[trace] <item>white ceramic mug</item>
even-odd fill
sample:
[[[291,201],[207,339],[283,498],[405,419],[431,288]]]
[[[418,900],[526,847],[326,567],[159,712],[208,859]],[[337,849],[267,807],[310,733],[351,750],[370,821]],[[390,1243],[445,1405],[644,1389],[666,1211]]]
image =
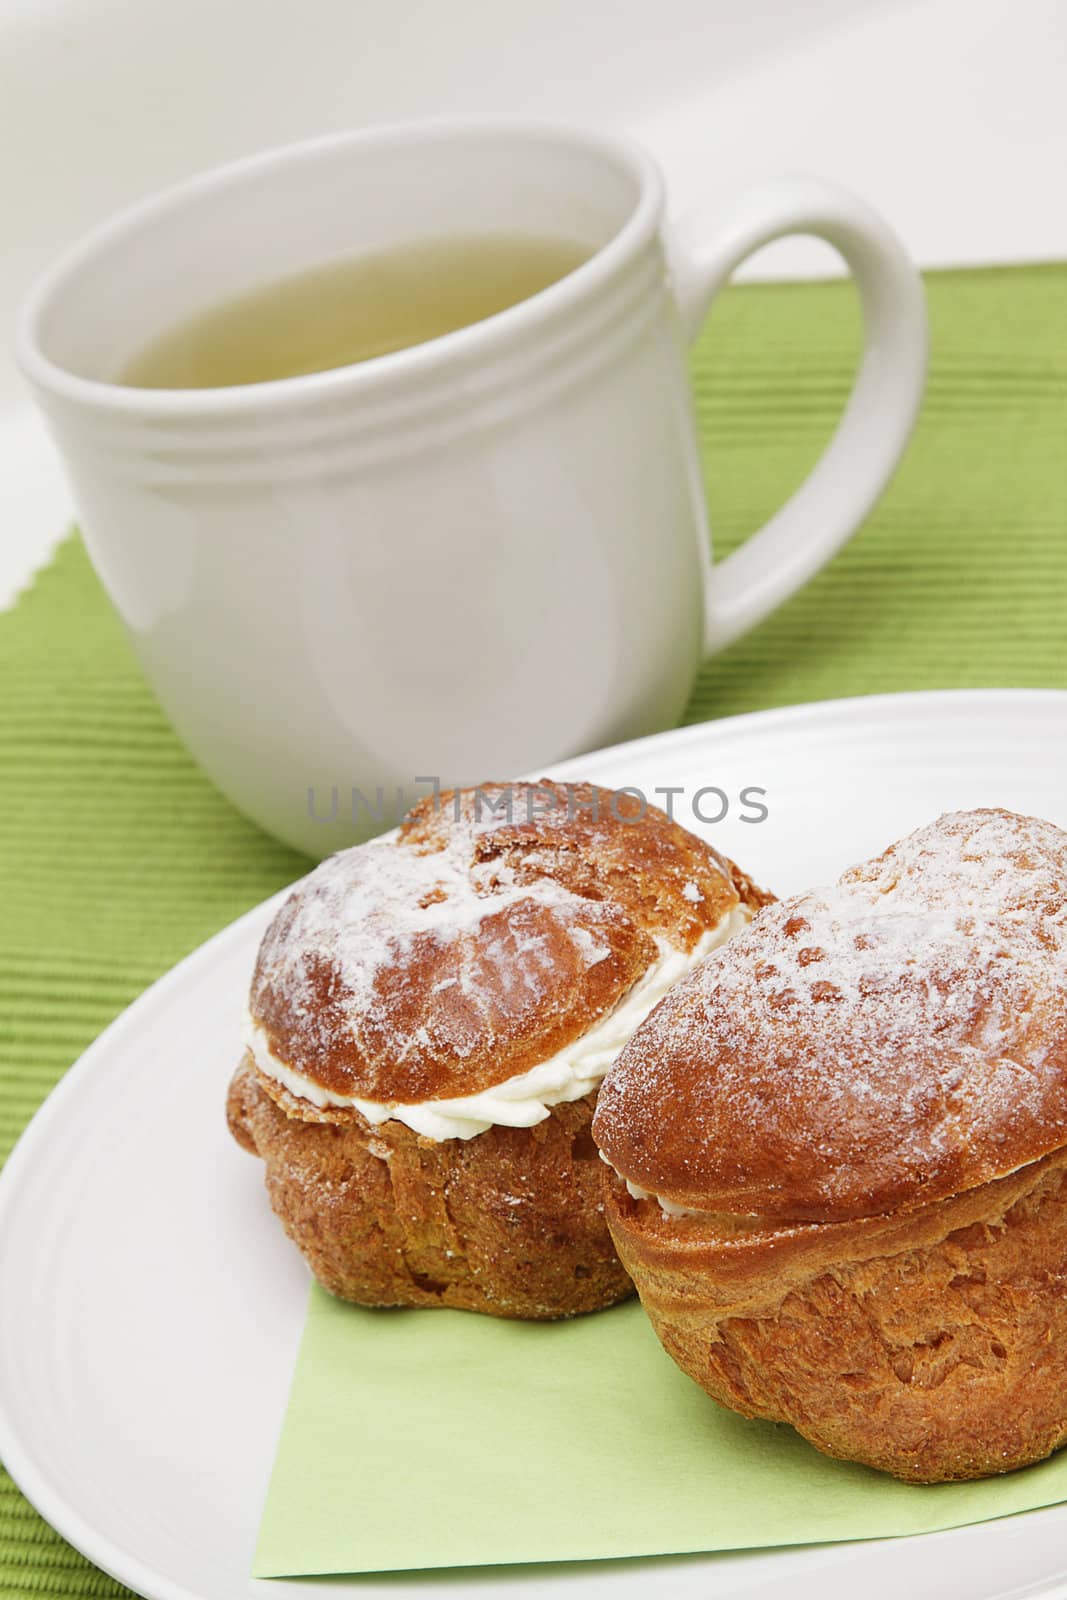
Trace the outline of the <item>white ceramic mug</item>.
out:
[[[926,335],[921,282],[891,230],[858,199],[814,180],[770,181],[665,234],[663,179],[649,155],[623,140],[549,127],[479,122],[400,127],[327,138],[244,161],[178,186],[98,229],[45,276],[26,305],[18,332],[19,359],[65,458],[89,552],[168,715],[197,760],[238,807],[283,839],[318,856],[372,830],[398,785],[413,797],[416,778],[452,783],[505,777],[676,722],[703,656],[731,642],[804,582],[853,532],[888,480],[914,423],[924,378]],[[867,337],[860,371],[834,440],[795,496],[742,548],[712,568],[684,348],[739,261],[772,239],[794,231],[818,235],[839,250],[859,285]],[[563,280],[504,312],[436,340],[355,366],[270,383],[204,391],[136,390],[113,381],[125,362],[160,330],[242,290],[340,256],[439,236],[490,233],[560,236],[589,248],[591,259]]]

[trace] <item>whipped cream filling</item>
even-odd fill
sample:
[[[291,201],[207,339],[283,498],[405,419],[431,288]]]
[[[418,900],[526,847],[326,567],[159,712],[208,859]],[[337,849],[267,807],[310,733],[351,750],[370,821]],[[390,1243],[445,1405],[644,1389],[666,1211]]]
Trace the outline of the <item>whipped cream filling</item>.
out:
[[[579,1038],[550,1058],[528,1070],[471,1095],[416,1103],[380,1102],[333,1093],[286,1065],[272,1051],[267,1033],[245,1012],[243,1040],[260,1072],[320,1109],[332,1106],[355,1109],[371,1126],[396,1119],[424,1137],[438,1142],[475,1137],[492,1126],[531,1127],[547,1118],[553,1106],[582,1098],[597,1087],[628,1040],[664,995],[687,971],[748,923],[751,913],[740,904],[725,915],[715,927],[706,931],[688,953],[658,939],[659,956],[613,1009]]]
[[[644,1189],[624,1176],[600,1150],[600,1158],[623,1183],[631,1197],[641,1201],[654,1200],[666,1216],[674,1217],[697,1216],[706,1214],[696,1209],[683,1206],[653,1192]]]

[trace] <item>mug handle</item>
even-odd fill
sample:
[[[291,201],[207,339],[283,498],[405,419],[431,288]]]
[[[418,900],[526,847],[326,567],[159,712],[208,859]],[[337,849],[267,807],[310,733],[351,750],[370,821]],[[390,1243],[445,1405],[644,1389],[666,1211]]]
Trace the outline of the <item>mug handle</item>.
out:
[[[682,219],[668,232],[668,250],[676,299],[690,340],[699,332],[716,294],[747,255],[785,234],[799,233],[822,238],[839,252],[857,282],[863,314],[864,348],[858,374],[836,431],[816,466],[791,498],[744,545],[707,570],[705,653],[718,651],[746,632],[804,583],[849,539],[879,497],[903,452],[921,403],[927,358],[927,325],[921,277],[894,233],[874,211],[847,191],[815,179],[787,178],[761,183],[725,200],[719,209]]]

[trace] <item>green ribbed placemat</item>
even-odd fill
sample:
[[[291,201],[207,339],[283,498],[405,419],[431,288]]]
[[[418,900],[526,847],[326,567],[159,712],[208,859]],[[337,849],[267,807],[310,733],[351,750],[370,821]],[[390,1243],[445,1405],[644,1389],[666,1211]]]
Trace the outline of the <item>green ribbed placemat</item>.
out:
[[[240,818],[203,779],[171,734],[145,688],[78,542],[71,539],[11,613],[0,616],[0,1159],[55,1080],[110,1019],[153,979],[221,926],[298,874],[305,863]],[[877,512],[843,554],[783,610],[702,672],[687,720],[806,700],[895,689],[987,685],[1067,685],[1067,266],[933,275],[928,281],[934,354],[927,401],[905,465]],[[723,298],[694,355],[694,374],[718,553],[724,553],[768,515],[802,477],[831,430],[849,381],[858,343],[858,314],[847,284],[736,288]],[[63,1544],[0,1474],[0,1600],[28,1595],[111,1596],[126,1592]]]

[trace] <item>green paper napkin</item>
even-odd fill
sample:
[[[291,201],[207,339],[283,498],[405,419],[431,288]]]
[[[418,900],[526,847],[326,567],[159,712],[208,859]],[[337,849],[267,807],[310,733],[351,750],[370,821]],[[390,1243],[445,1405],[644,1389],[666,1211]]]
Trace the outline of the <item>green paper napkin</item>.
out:
[[[196,769],[173,735],[143,681],[78,542],[72,538],[13,610],[0,615],[0,1159],[65,1068],[140,990],[211,933],[303,871],[305,863],[238,816]],[[686,721],[825,697],[902,689],[993,684],[1067,686],[1067,346],[1067,267],[1051,265],[927,275],[932,340],[930,377],[919,428],[888,493],[854,540],[804,591],[700,673]],[[717,553],[724,555],[767,516],[809,468],[839,414],[859,340],[851,287],[836,283],[736,286],[723,296],[693,352],[692,367]],[[122,1596],[128,1592],[77,1554],[38,1517],[0,1470],[0,1600]],[[925,1505],[939,1503],[941,1490],[919,1492]]]
[[[1067,1498],[1067,1452],[1019,1473],[971,1484],[907,1486],[867,1468],[823,1458],[789,1427],[745,1420],[711,1402],[662,1352],[638,1302],[557,1324],[510,1323],[462,1312],[366,1311],[345,1304],[314,1290],[255,1555],[253,1575],[267,1577],[645,1556],[848,1540],[932,1531],[1044,1506]]]

